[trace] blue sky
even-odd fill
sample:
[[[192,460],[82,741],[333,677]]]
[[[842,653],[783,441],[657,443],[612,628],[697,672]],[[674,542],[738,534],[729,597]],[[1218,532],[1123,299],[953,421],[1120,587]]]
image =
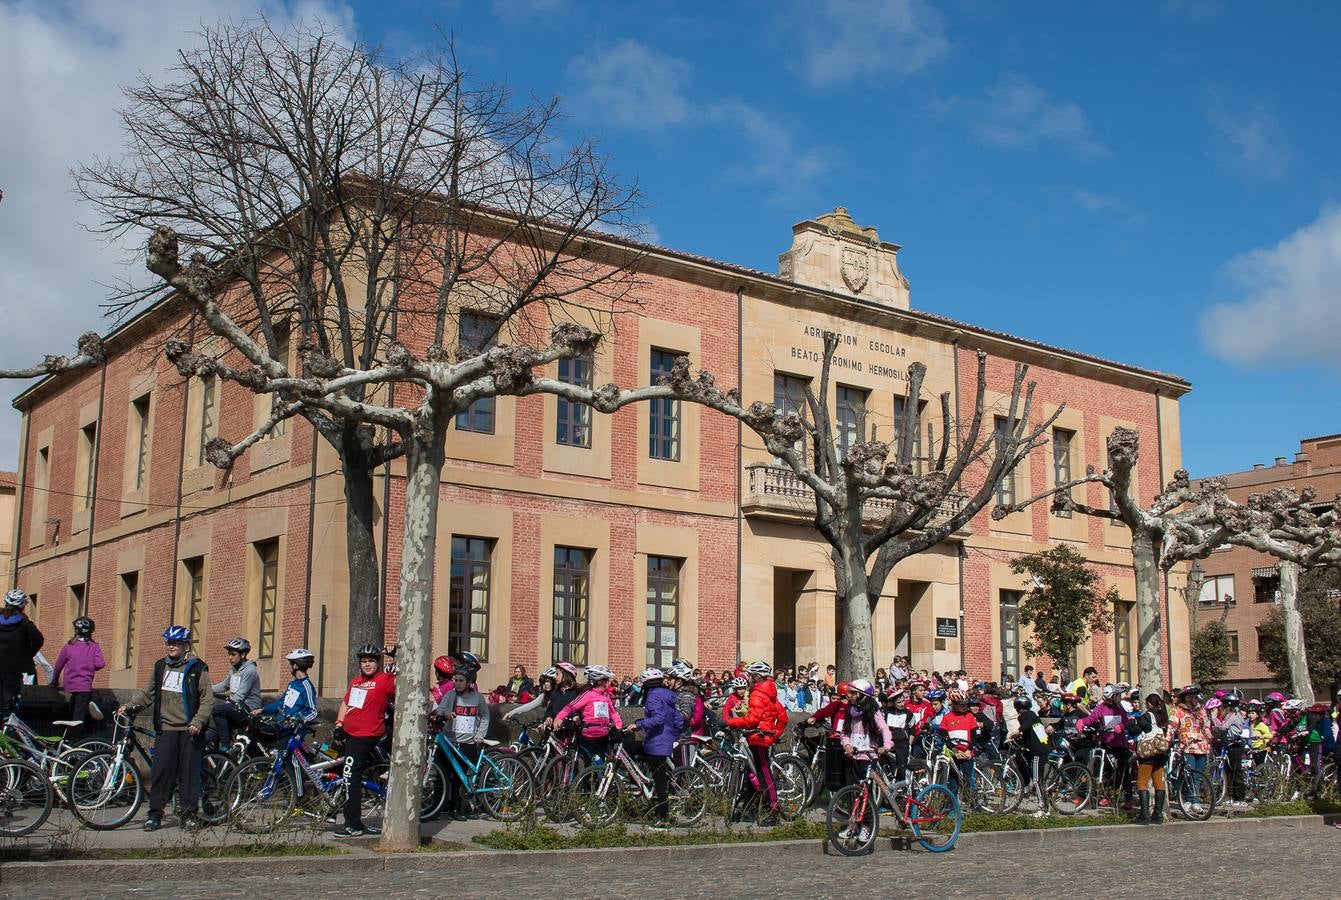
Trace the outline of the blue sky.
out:
[[[1299,438],[1340,431],[1341,232],[1340,6],[1319,4],[1282,9],[1209,0],[1107,6],[1063,3],[921,2],[624,3],[571,1],[383,3],[266,5],[289,16],[323,8],[360,36],[400,51],[428,43],[431,21],[457,33],[460,57],[480,78],[506,81],[519,93],[564,97],[567,135],[596,134],[618,170],[638,180],[649,202],[645,217],[653,240],[668,246],[772,271],[795,222],[843,204],[858,222],[903,245],[900,259],[916,308],[1186,377],[1195,388],[1182,402],[1184,460],[1195,475],[1234,470],[1295,452]],[[4,58],[4,16],[28,16],[58,36],[76,28],[96,51],[119,54],[91,73],[101,82],[119,78],[120,54],[151,70],[177,22],[250,14],[247,2],[184,2],[138,26],[107,15],[98,32],[78,23],[82,3],[39,5],[0,0],[0,58]],[[0,252],[16,221],[0,207]],[[4,117],[42,114],[36,101]],[[1,304],[15,304],[13,286],[2,286]]]

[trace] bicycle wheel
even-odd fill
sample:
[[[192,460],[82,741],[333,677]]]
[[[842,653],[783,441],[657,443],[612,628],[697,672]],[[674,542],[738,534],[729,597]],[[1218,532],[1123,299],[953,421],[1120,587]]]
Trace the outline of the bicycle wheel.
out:
[[[578,773],[572,784],[573,815],[578,824],[587,828],[605,827],[611,825],[619,815],[622,792],[621,780],[614,777],[606,778],[606,766],[587,766]]]
[[[1211,778],[1216,806],[1223,806],[1228,796],[1228,790],[1231,777],[1227,769],[1227,764],[1222,761],[1214,767],[1211,773]]]
[[[909,824],[914,836],[925,849],[932,852],[944,852],[953,848],[962,827],[962,810],[953,792],[943,785],[931,784],[921,790],[909,804]]]
[[[139,772],[131,760],[108,753],[95,753],[85,758],[73,770],[68,783],[68,798],[70,807],[75,816],[90,828],[96,830],[111,830],[119,827],[132,819],[143,802],[145,791]]]
[[[1071,762],[1051,770],[1051,776],[1045,783],[1045,794],[1054,810],[1063,816],[1071,816],[1085,809],[1092,799],[1093,789],[1093,776],[1088,767],[1081,763]]]
[[[535,780],[539,794],[541,807],[549,821],[556,824],[563,823],[572,817],[572,784],[580,767],[575,760],[567,756],[559,756],[550,760],[542,769]]]
[[[54,800],[54,793],[44,773],[34,765],[26,761],[15,759],[0,761],[0,837],[15,838],[30,834],[42,826],[50,814]]]
[[[810,770],[803,760],[791,754],[782,754],[780,758],[774,758],[770,766],[778,799],[778,815],[786,820],[794,819],[803,814],[806,808],[807,798],[810,794]]]
[[[1206,773],[1185,768],[1182,779],[1170,786],[1183,817],[1193,821],[1204,821],[1210,818],[1215,809],[1215,786],[1211,778]]]
[[[226,819],[234,804],[227,795],[227,789],[238,764],[230,755],[219,751],[210,751],[203,754],[201,766],[200,819],[209,824],[219,824]]]
[[[360,808],[360,820],[365,824],[374,825],[380,829],[384,819],[390,765],[387,761],[368,762],[362,777],[362,788]],[[343,804],[345,797],[345,790],[340,791],[340,803]]]
[[[519,820],[533,807],[535,796],[534,780],[530,769],[514,754],[489,754],[482,762],[475,796],[488,815],[499,822],[514,822]]]
[[[708,784],[703,772],[697,768],[686,766],[680,766],[670,770],[668,796],[670,818],[673,824],[683,827],[691,827],[697,825],[706,816],[708,805]]]
[[[236,805],[232,811],[233,822],[240,830],[252,834],[263,834],[273,831],[294,813],[297,797],[292,775],[287,765],[275,773],[273,760],[257,759],[240,767],[232,776],[226,791],[227,796],[236,798]]]
[[[448,776],[441,762],[437,759],[436,754],[427,761],[421,791],[421,821],[429,821],[435,819],[440,813],[447,795]]]
[[[1019,806],[1023,795],[1023,783],[1018,771],[1012,764],[1001,768],[990,766],[978,770],[975,775],[975,807],[993,814],[1009,813]]]
[[[801,756],[792,752],[774,754],[773,758],[774,766],[780,768],[787,766],[793,766],[806,771],[806,795],[802,798],[803,808],[809,808],[817,798],[818,790],[815,784],[809,763]]]
[[[878,833],[878,806],[871,794],[869,783],[864,782],[843,787],[830,797],[826,817],[826,834],[829,845],[843,856],[857,856],[872,853]]]

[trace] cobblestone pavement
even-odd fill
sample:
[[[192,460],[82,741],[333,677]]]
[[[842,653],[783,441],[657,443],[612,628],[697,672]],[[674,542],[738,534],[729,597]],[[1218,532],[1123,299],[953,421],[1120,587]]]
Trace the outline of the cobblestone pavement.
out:
[[[436,897],[453,893],[468,896],[592,898],[635,897],[639,900],[784,896],[806,898],[895,894],[932,897],[1107,897],[1133,890],[1148,898],[1205,895],[1213,878],[1218,896],[1278,896],[1283,872],[1296,874],[1288,879],[1291,897],[1336,897],[1338,892],[1330,874],[1341,855],[1341,831],[1316,824],[1281,824],[1230,831],[1214,828],[1162,833],[1160,828],[1124,829],[1110,836],[1094,832],[1058,834],[1048,843],[1014,847],[978,837],[945,854],[883,850],[869,857],[850,859],[823,856],[819,847],[726,847],[694,855],[677,866],[675,852],[579,854],[520,861],[481,851],[451,868],[402,862],[405,870],[318,874],[278,878],[246,873],[258,864],[238,861],[236,878],[204,884],[166,881],[145,882],[140,886],[99,884],[97,894],[105,899],[168,895],[178,900],[227,897]],[[69,882],[48,886],[23,886],[23,896],[29,900],[74,897]]]

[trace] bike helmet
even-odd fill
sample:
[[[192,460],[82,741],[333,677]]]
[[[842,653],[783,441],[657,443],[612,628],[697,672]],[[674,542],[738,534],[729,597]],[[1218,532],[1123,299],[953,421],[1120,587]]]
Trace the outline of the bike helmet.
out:
[[[1272,691],[1265,697],[1264,702],[1269,706],[1278,706],[1287,700],[1286,696],[1282,693],[1278,691]]]
[[[455,669],[455,661],[449,656],[443,655],[436,658],[433,663],[434,669],[445,677],[450,678],[454,675]]]
[[[682,659],[674,659],[670,665],[666,673],[673,677],[685,680],[693,680],[694,670],[692,664]]]
[[[937,689],[930,691],[927,695],[927,699],[934,701],[945,701],[947,694],[946,690]]]
[[[1075,693],[1063,693],[1060,697],[1061,702],[1065,703],[1078,704],[1081,702],[1081,698]]]
[[[1121,692],[1119,687],[1115,684],[1109,683],[1104,686],[1102,690],[1102,696],[1105,700],[1109,700],[1119,696]]]
[[[191,630],[187,627],[179,625],[171,625],[164,631],[162,636],[165,641],[175,643],[189,643],[193,640]]]
[[[1225,707],[1236,708],[1240,705],[1240,698],[1232,693],[1223,698],[1222,702]]]
[[[654,667],[648,667],[641,673],[640,678],[643,683],[651,681],[661,681],[665,676],[661,669]]]
[[[1013,704],[1015,709],[1022,711],[1032,708],[1032,701],[1025,695],[1019,695],[1014,698]]]
[[[225,651],[235,651],[241,654],[246,654],[250,652],[251,648],[249,641],[241,637],[235,637],[226,643],[224,647]]]
[[[729,683],[729,687],[732,689],[745,688],[749,687],[748,681],[745,678],[737,676],[732,678]]]
[[[1200,695],[1203,693],[1202,688],[1198,685],[1192,684],[1184,687],[1180,690],[1178,694],[1180,698],[1191,695]]]
[[[1325,715],[1330,712],[1330,707],[1324,703],[1317,703],[1308,707],[1306,711],[1310,714],[1318,714]]]
[[[1251,712],[1261,712],[1265,709],[1266,705],[1262,700],[1250,700],[1243,704],[1244,708]]]
[[[1303,700],[1293,698],[1285,701],[1281,706],[1284,711],[1291,712],[1301,712],[1304,708]]]
[[[745,667],[745,673],[762,677],[768,677],[772,675],[772,668],[767,662],[760,660],[754,660]]]
[[[607,681],[613,678],[613,673],[605,666],[597,664],[593,664],[585,667],[584,672],[585,679],[589,682]]]
[[[871,682],[865,679],[855,679],[849,683],[849,689],[853,692],[869,697],[873,697],[875,692],[874,687]]]
[[[548,678],[552,681],[557,681],[558,677],[558,671],[556,667],[551,666],[540,674],[539,678],[544,679]]]
[[[569,662],[559,662],[555,664],[555,668],[570,675],[575,681],[578,676],[578,671],[575,665]]]
[[[459,651],[451,655],[455,661],[461,665],[478,671],[482,667],[482,663],[476,655],[468,651]]]
[[[80,616],[73,621],[73,629],[76,635],[83,636],[91,636],[95,628],[95,622],[88,616]]]
[[[371,643],[366,643],[358,648],[356,655],[360,660],[367,658],[374,658],[380,660],[383,655],[381,646]]]
[[[1242,702],[1243,697],[1242,692],[1236,688],[1231,688],[1225,695],[1225,699],[1231,699]]]
[[[954,704],[967,702],[967,697],[965,692],[956,688],[947,692],[946,696],[950,703]]]
[[[299,647],[295,649],[286,655],[285,659],[293,666],[303,671],[310,669],[315,664],[315,657],[311,650]]]
[[[20,589],[16,588],[9,590],[5,596],[5,607],[13,609],[22,609],[27,605],[30,600],[29,594]]]
[[[1222,706],[1222,700],[1218,698],[1213,697],[1205,702],[1204,707],[1207,711],[1210,711],[1218,708]]]

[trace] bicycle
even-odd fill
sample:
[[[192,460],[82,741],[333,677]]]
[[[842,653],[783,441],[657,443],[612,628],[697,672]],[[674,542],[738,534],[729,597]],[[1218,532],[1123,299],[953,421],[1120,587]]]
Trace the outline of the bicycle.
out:
[[[494,752],[489,749],[497,746],[497,742],[484,741],[485,747],[473,761],[455,744],[449,741],[440,730],[431,728],[431,753],[426,765],[424,780],[424,801],[421,805],[421,818],[431,818],[439,814],[446,799],[449,775],[440,760],[445,759],[468,795],[479,803],[490,817],[501,822],[517,822],[533,805],[535,794],[534,780],[529,767],[515,754]]]
[[[1214,785],[1206,770],[1189,769],[1186,765],[1185,753],[1179,744],[1175,743],[1171,746],[1167,776],[1170,797],[1177,803],[1179,811],[1183,818],[1193,821],[1204,821],[1209,819],[1214,811],[1216,800]]]
[[[623,741],[618,741],[613,752],[602,762],[584,767],[576,776],[571,787],[574,818],[584,827],[593,828],[607,826],[614,822],[631,799],[640,798],[647,806],[654,802],[654,782],[651,775],[630,755]],[[702,772],[689,766],[676,766],[669,771],[668,814],[670,823],[678,826],[691,827],[701,821],[707,810],[708,783]]]
[[[0,838],[16,838],[25,836],[35,831],[45,823],[54,805],[54,791],[44,772],[30,761],[14,758],[0,760]]]
[[[290,720],[279,720],[289,737],[273,759],[255,759],[239,767],[231,776],[224,792],[233,821],[243,831],[253,834],[270,833],[295,814],[301,802],[307,807],[304,812],[322,820],[330,819],[342,806],[348,785],[343,759],[339,756],[311,762],[306,755],[311,751],[302,740],[309,731],[306,725]],[[384,762],[374,762],[365,769],[362,779],[363,795],[363,820],[378,815],[385,803],[388,765]]]
[[[830,799],[826,817],[826,836],[829,844],[842,855],[854,856],[872,853],[878,834],[881,808],[887,808],[895,815],[900,828],[907,828],[926,850],[939,853],[952,849],[962,828],[962,810],[953,791],[939,783],[926,784],[913,795],[913,775],[891,784],[881,766],[872,762],[864,778],[835,792]]]
[[[760,732],[729,728],[718,736],[724,756],[725,775],[721,787],[728,799],[726,819],[728,826],[740,817],[742,800],[746,800],[742,792],[747,778],[754,784],[762,785],[762,779],[747,741],[747,735]],[[770,754],[769,763],[777,798],[777,814],[782,819],[793,820],[799,817],[806,807],[806,798],[810,792],[810,770],[795,757],[779,761]],[[763,791],[756,790],[747,800],[751,803],[757,802]]]
[[[83,724],[75,721],[57,721],[52,723],[65,729],[59,736],[40,736],[15,713],[11,713],[0,731],[0,757],[28,762],[41,772],[53,796],[53,803],[57,800],[69,808],[82,823],[92,824],[86,817],[90,811],[84,807],[88,801],[82,794],[76,799],[76,771],[82,761],[99,750],[110,746],[105,741],[90,739],[74,744],[69,743],[66,736],[68,729]],[[27,785],[24,790],[35,791],[33,785]]]

